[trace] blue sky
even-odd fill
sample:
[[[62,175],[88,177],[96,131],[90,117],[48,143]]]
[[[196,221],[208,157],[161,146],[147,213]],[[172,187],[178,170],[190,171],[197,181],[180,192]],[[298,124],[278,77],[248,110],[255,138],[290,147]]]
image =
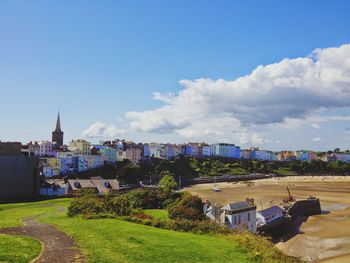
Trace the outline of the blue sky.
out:
[[[217,104],[212,104],[212,99],[198,101],[183,99],[179,94],[185,90],[193,90],[188,94],[205,93],[207,85],[213,85],[213,97],[209,91],[198,98],[215,97],[216,102],[227,97],[219,84],[178,84],[182,80],[210,79],[214,81],[221,79],[229,82],[251,74],[258,66],[277,63],[286,58],[307,58],[316,49],[338,48],[350,42],[350,3],[345,1],[292,1],[288,3],[280,1],[19,1],[0,1],[0,124],[0,140],[14,140],[26,142],[30,140],[49,139],[59,109],[66,141],[83,136],[93,142],[107,137],[123,137],[137,141],[185,142],[190,141],[227,141],[246,147],[255,145],[270,149],[309,149],[320,150],[338,147],[345,149],[350,148],[349,105],[341,101],[323,103],[324,97],[315,96],[314,89],[307,86],[307,92],[299,96],[299,102],[309,104],[315,103],[315,107],[308,107],[274,116],[280,109],[263,107],[263,111],[273,119],[261,115],[262,125],[256,108],[243,113],[232,106],[217,110]],[[266,94],[246,103],[271,103]],[[272,92],[282,102],[294,92]],[[349,55],[348,48],[343,48],[335,56],[346,59]],[[349,72],[347,61],[335,67],[342,72]],[[348,93],[343,86],[333,92],[344,91],[344,98]],[[259,87],[252,89],[251,96],[259,92]],[[248,96],[243,96],[240,101],[243,106]],[[327,74],[334,74],[329,68],[327,63]],[[340,85],[349,84],[346,79]],[[316,97],[311,102],[309,96]]]

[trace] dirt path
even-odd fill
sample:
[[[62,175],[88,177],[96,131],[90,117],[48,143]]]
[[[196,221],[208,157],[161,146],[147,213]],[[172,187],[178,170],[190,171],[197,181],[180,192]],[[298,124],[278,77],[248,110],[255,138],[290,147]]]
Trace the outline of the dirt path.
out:
[[[28,236],[38,240],[42,243],[43,249],[39,256],[33,262],[37,263],[42,262],[50,263],[53,262],[67,263],[76,262],[86,262],[85,257],[82,252],[78,249],[77,245],[72,238],[71,238],[64,233],[58,230],[53,226],[47,224],[41,223],[36,220],[36,217],[32,217],[23,220],[24,226],[18,227],[13,227],[0,229],[0,233],[2,234],[19,235]]]

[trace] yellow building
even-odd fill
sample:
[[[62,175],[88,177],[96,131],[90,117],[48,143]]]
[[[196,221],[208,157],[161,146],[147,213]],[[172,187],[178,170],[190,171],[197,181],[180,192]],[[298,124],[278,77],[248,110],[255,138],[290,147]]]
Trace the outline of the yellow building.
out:
[[[78,139],[80,140],[73,140],[70,142],[69,143],[68,150],[74,153],[74,154],[89,155],[90,155],[90,153],[91,143],[84,140]]]
[[[61,166],[61,162],[60,158],[48,158],[46,162],[48,166],[49,167],[53,169],[53,175],[59,175],[60,173]]]

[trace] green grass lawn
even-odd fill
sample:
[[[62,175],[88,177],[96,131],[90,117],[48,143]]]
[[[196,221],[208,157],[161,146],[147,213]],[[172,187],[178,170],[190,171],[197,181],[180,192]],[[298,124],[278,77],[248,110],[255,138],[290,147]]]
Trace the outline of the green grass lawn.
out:
[[[53,212],[58,209],[58,207],[62,206],[67,207],[71,199],[55,199],[51,200],[36,202],[21,203],[9,204],[0,204],[0,228],[10,227],[15,226],[21,226],[22,224],[20,220],[23,218],[33,216],[40,215],[48,213]]]
[[[231,242],[222,238],[178,232],[155,228],[114,219],[108,219],[88,220],[80,218],[67,218],[65,211],[58,211],[58,207],[67,207],[69,200],[65,199],[58,199],[49,201],[28,203],[24,204],[0,205],[0,227],[16,226],[21,224],[20,219],[24,217],[36,215],[41,215],[40,220],[57,226],[60,230],[64,231],[74,238],[87,255],[89,262],[199,262],[250,262],[249,258],[241,249]],[[166,211],[158,210],[151,210],[151,214],[164,218],[168,217]],[[26,252],[20,249],[16,250],[21,254],[24,261],[26,260]],[[6,243],[10,246],[11,242],[2,237],[1,242]],[[10,252],[7,256],[11,257]]]
[[[160,229],[132,223],[114,219],[102,219],[88,220],[80,218],[69,218],[62,212],[53,216],[48,216],[41,219],[45,222],[56,225],[60,229],[72,236],[81,246],[86,251],[89,262],[250,262],[248,256],[238,247],[233,243],[218,237],[191,234]]]
[[[17,236],[4,235],[0,234],[0,262],[5,263],[5,262],[12,263],[25,263],[29,262],[33,259],[38,256],[41,250],[41,243],[36,240],[27,237]]]
[[[167,219],[168,221],[168,211],[164,209],[146,209],[148,210],[144,210],[144,213],[160,220],[166,221]]]

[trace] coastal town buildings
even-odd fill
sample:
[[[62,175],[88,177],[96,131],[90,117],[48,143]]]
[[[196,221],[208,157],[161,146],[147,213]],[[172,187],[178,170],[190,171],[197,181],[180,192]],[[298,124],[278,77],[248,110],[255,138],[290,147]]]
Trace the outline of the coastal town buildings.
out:
[[[280,161],[291,161],[296,160],[296,157],[294,152],[292,151],[282,151],[278,153],[278,155],[277,159]]]
[[[101,155],[106,157],[107,162],[111,163],[115,163],[117,160],[117,149],[114,148],[101,145],[93,145],[90,150],[91,154],[94,155]]]
[[[240,157],[240,147],[234,145],[234,144],[223,143],[219,143],[215,145],[215,156],[218,156],[228,158],[235,158],[239,159]]]
[[[310,159],[309,157],[309,153],[304,151],[295,151],[294,154],[296,158],[296,160],[305,161],[309,160]]]
[[[273,152],[261,150],[255,150],[251,152],[251,159],[261,160],[268,161],[273,161],[277,159],[276,155]]]
[[[240,151],[240,158],[243,159],[247,160],[251,159],[252,151],[248,149],[244,149]]]
[[[69,143],[68,149],[69,151],[74,153],[75,154],[90,155],[90,153],[91,143],[81,139],[77,139],[79,140],[73,140],[70,142]]]
[[[31,156],[39,158],[40,169],[40,173],[46,177],[61,176],[82,172],[103,166],[107,163],[123,162],[126,159],[133,163],[137,163],[157,158],[169,160],[179,158],[182,156],[187,157],[210,158],[222,158],[267,161],[279,161],[288,162],[296,160],[302,161],[321,160],[327,162],[337,161],[346,162],[350,162],[350,153],[347,152],[331,151],[319,156],[314,152],[301,150],[297,151],[287,151],[275,152],[264,150],[254,147],[247,149],[242,149],[237,145],[229,143],[214,143],[214,144],[191,142],[182,144],[160,143],[137,143],[121,139],[117,139],[110,141],[100,141],[99,144],[93,144],[83,139],[71,140],[67,146],[63,144],[63,133],[61,129],[60,113],[57,118],[55,131],[52,134],[53,142],[45,140],[30,142],[21,146],[21,154],[25,156]]]
[[[203,144],[202,147],[202,156],[205,157],[210,157],[214,156],[215,152],[215,147],[213,147],[207,144]]]
[[[125,156],[125,158],[129,160],[133,163],[139,163],[142,159],[141,154],[142,150],[140,148],[133,144],[131,144],[126,147]]]

